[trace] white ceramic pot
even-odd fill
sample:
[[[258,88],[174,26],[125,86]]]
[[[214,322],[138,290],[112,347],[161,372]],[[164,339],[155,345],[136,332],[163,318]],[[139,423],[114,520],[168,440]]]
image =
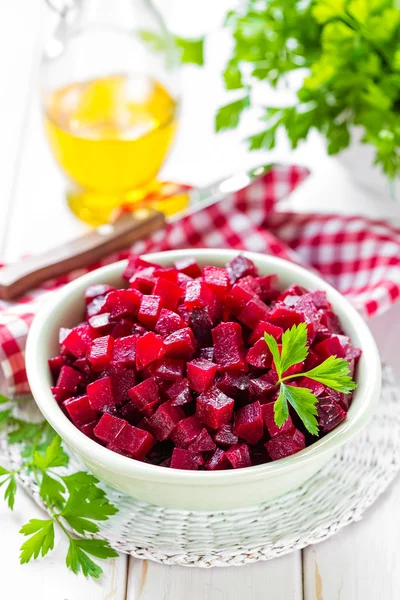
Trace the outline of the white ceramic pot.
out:
[[[266,255],[245,253],[257,266],[262,274],[277,273],[282,287],[297,283],[313,290],[325,290],[334,310],[340,318],[345,331],[362,351],[357,377],[358,386],[346,420],[323,438],[297,454],[275,462],[242,469],[215,472],[174,470],[133,460],[112,452],[82,434],[66,417],[55,401],[50,390],[51,380],[47,360],[58,352],[58,333],[61,326],[72,327],[82,318],[84,291],[89,284],[102,282],[123,286],[122,275],[126,262],[122,261],[99,269],[81,277],[67,285],[51,299],[34,319],[28,338],[26,360],[29,382],[35,399],[42,413],[73,451],[77,453],[90,470],[104,481],[138,499],[172,508],[194,510],[219,510],[254,505],[274,498],[300,485],[318,471],[332,456],[339,447],[354,436],[368,423],[378,402],[381,382],[380,360],[374,339],[362,318],[343,296],[313,273],[290,262]],[[147,255],[148,260],[167,266],[179,257],[186,256],[195,257],[201,265],[209,264],[222,266],[236,255],[238,251],[228,250],[204,249],[171,251]]]

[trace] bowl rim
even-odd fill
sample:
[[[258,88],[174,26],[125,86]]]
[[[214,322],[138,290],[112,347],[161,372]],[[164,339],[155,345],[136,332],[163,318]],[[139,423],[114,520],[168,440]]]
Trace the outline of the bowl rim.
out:
[[[35,401],[45,418],[70,447],[89,460],[94,460],[107,469],[126,476],[171,484],[186,484],[219,486],[228,483],[237,483],[256,478],[278,476],[296,469],[327,451],[335,450],[358,432],[371,418],[378,402],[381,383],[381,362],[375,341],[363,318],[344,296],[314,272],[287,260],[273,256],[244,251],[244,255],[257,262],[264,262],[265,269],[270,269],[272,273],[293,275],[293,283],[296,283],[296,274],[306,279],[310,288],[326,290],[335,313],[347,313],[358,336],[357,344],[362,348],[365,374],[363,401],[359,403],[358,410],[349,411],[350,417],[322,438],[294,455],[271,462],[235,470],[207,471],[192,471],[167,468],[142,462],[117,454],[84,435],[65,415],[53,398],[49,384],[48,357],[45,352],[36,352],[42,345],[42,339],[54,312],[67,301],[70,295],[101,278],[105,283],[111,277],[121,276],[127,260],[118,261],[82,275],[66,285],[45,302],[33,320],[28,336],[26,350],[26,366],[28,379]],[[185,257],[196,258],[203,262],[207,260],[212,264],[215,253],[226,262],[242,251],[236,249],[185,249],[151,253],[144,255],[147,260],[155,262],[165,260],[169,262]],[[360,391],[357,387],[354,397]]]

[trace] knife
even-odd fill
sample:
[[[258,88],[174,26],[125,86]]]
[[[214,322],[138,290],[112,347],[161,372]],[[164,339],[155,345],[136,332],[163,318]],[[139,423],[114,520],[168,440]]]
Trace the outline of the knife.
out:
[[[272,165],[263,165],[242,173],[228,177],[203,188],[177,187],[171,195],[164,196],[162,201],[168,211],[167,203],[183,192],[188,196],[188,201],[184,209],[169,216],[145,203],[118,214],[113,222],[99,226],[90,232],[56,247],[44,253],[28,257],[0,269],[0,299],[11,300],[49,279],[54,278],[97,261],[111,253],[127,247],[169,224],[195,213],[214,204],[233,193],[239,191],[268,172]]]

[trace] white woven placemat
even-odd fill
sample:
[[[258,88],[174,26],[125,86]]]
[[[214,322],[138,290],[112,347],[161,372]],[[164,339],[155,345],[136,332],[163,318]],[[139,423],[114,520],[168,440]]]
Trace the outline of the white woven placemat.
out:
[[[391,371],[385,367],[381,401],[376,414],[366,429],[352,442],[344,446],[327,466],[302,486],[271,502],[249,508],[220,512],[193,512],[168,509],[137,501],[106,486],[109,497],[119,508],[119,513],[101,525],[101,537],[108,540],[115,549],[133,556],[168,564],[204,567],[238,565],[274,558],[289,552],[326,539],[351,522],[360,520],[364,512],[390,484],[400,469],[400,396],[395,387]],[[42,505],[35,482],[25,475],[20,481],[38,504]],[[2,449],[11,464],[19,465],[18,447],[3,445]],[[73,455],[68,472],[82,468]]]

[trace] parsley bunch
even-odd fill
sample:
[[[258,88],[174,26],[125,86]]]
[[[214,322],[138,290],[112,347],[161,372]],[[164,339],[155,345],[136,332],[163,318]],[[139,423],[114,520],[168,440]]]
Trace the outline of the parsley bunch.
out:
[[[284,375],[289,368],[306,360],[309,351],[307,344],[307,323],[301,323],[285,331],[282,336],[281,351],[274,337],[268,333],[264,333],[264,338],[272,355],[274,364],[278,375],[279,395],[274,405],[274,419],[277,426],[281,428],[289,416],[288,403],[292,406],[302,421],[307,430],[313,435],[318,435],[317,406],[318,399],[310,389],[291,385],[286,382],[299,377],[306,377],[322,384],[329,388],[345,394],[349,393],[356,388],[356,383],[351,379],[348,361],[344,359],[331,356],[319,365],[308,371],[288,375]]]
[[[220,108],[216,116],[216,131],[237,127],[242,112],[252,106],[251,91],[254,81],[262,80],[274,87],[285,82],[288,74],[304,69],[305,76],[297,95],[297,100],[292,106],[282,107],[270,105],[264,107],[261,130],[249,138],[250,149],[272,149],[275,145],[277,129],[281,127],[285,128],[293,149],[306,137],[311,129],[317,129],[326,137],[329,154],[336,154],[348,146],[350,141],[350,129],[353,125],[362,127],[363,141],[376,147],[375,161],[390,178],[400,175],[400,12],[398,0],[249,0],[243,12],[230,12],[225,23],[232,31],[234,43],[233,52],[224,72],[224,80],[227,90],[241,90],[242,94],[238,99]]]
[[[62,475],[56,469],[68,466],[69,458],[63,449],[61,439],[54,431],[47,422],[34,423],[15,418],[11,407],[0,411],[0,425],[7,425],[9,444],[22,444],[21,454],[22,464],[17,470],[9,470],[0,466],[0,487],[5,486],[4,498],[13,511],[17,489],[17,476],[22,473],[32,473],[39,488],[40,496],[49,514],[49,519],[32,519],[20,529],[20,533],[28,538],[21,546],[20,563],[24,564],[33,559],[43,557],[54,548],[55,530],[56,525],[70,541],[65,565],[76,574],[82,572],[84,576],[97,578],[104,572],[89,556],[101,559],[117,557],[117,552],[111,548],[107,541],[96,539],[81,539],[78,535],[95,534],[100,530],[97,522],[107,520],[119,510],[108,501],[104,491],[98,487],[99,479],[84,471],[77,472],[70,475]],[[6,397],[0,396],[0,404],[10,403]]]

